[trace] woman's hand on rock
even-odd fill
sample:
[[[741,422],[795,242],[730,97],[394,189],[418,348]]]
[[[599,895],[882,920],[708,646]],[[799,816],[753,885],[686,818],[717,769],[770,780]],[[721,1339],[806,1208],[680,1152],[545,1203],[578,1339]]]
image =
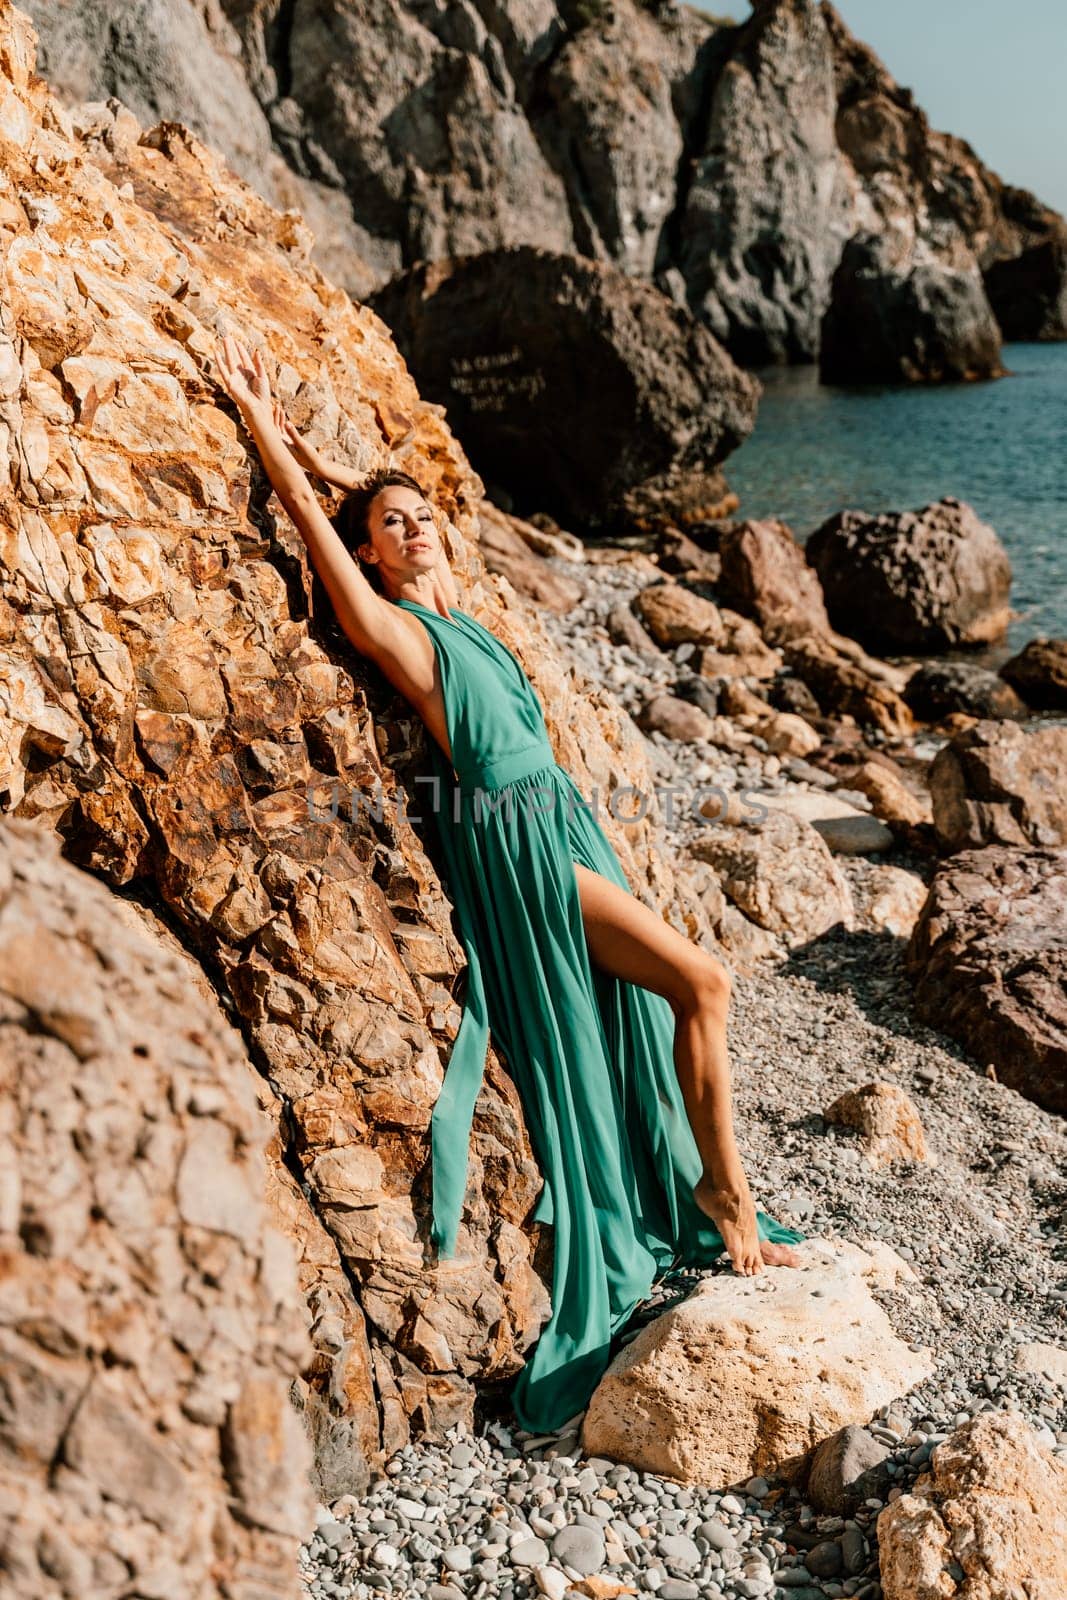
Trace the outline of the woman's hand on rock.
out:
[[[221,343],[216,345],[215,360],[224,387],[243,415],[266,412],[268,417],[272,417],[272,404],[270,382],[263,360],[262,353],[258,348],[252,352],[231,334],[227,334]]]
[[[300,465],[309,471],[321,475],[319,452],[305,441],[287,415],[281,401],[275,400],[273,404],[273,420],[289,450]]]

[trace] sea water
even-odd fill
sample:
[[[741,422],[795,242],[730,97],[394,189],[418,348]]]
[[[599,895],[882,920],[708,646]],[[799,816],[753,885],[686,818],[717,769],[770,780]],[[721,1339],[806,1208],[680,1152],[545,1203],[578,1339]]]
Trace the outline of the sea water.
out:
[[[981,655],[1003,660],[1035,635],[1067,636],[1067,344],[1006,344],[1002,360],[1010,375],[996,380],[938,386],[881,386],[847,387],[820,385],[815,367],[778,368],[757,373],[765,387],[753,435],[723,465],[729,484],[742,497],[738,517],[784,519],[801,543],[827,517],[845,508],[875,512],[913,509],[950,494],[966,502],[999,534],[1013,565],[1011,603],[1017,612],[1003,645]]]

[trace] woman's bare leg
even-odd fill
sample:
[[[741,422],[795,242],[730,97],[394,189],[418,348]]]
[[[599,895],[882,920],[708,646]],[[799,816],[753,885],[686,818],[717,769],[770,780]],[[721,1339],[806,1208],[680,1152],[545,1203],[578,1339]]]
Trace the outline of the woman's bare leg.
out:
[[[630,892],[597,873],[574,862],[590,959],[608,972],[665,996],[676,1016],[674,1058],[683,1097],[703,1164],[704,1172],[693,1196],[720,1231],[736,1272],[748,1275],[760,1271],[763,1264],[801,1265],[800,1259],[789,1245],[759,1240],[754,1206],[733,1131],[726,1026],[731,981],[723,964],[679,933]]]

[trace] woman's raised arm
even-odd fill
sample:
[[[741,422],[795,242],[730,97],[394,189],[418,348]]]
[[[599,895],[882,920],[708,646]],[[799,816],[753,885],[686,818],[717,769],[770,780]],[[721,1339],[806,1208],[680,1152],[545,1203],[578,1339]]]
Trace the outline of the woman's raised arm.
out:
[[[259,349],[252,353],[232,335],[227,335],[214,353],[219,376],[253,438],[274,491],[303,538],[344,631],[359,650],[375,658],[382,647],[396,648],[397,610],[371,586],[325,514],[303,470],[276,424],[269,381]]]

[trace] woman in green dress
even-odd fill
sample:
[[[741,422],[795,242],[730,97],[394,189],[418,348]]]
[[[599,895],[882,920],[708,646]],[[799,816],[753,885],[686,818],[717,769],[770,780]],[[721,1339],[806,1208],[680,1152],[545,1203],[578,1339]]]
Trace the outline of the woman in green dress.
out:
[[[740,1275],[801,1262],[791,1245],[805,1237],[754,1206],[733,1131],[726,1032],[731,979],[721,962],[671,927],[632,893],[613,848],[572,777],[554,759],[539,699],[513,652],[461,607],[432,508],[415,479],[400,471],[379,472],[363,483],[350,469],[326,461],[303,440],[274,403],[261,356],[228,337],[217,353],[218,372],[255,442],[275,492],[304,539],[346,634],[413,705],[426,725],[435,782],[431,810],[469,969],[464,1013],[431,1120],[432,1236],[439,1259],[455,1258],[467,1183],[469,1133],[491,1031],[517,1086],[544,1184],[533,1218],[553,1223],[552,1312],[511,1392],[519,1423],[536,1431],[553,1429],[583,1410],[610,1357],[611,1340],[662,1273],[673,1266],[708,1266],[725,1251]],[[349,490],[335,528],[308,482],[304,469]]]

